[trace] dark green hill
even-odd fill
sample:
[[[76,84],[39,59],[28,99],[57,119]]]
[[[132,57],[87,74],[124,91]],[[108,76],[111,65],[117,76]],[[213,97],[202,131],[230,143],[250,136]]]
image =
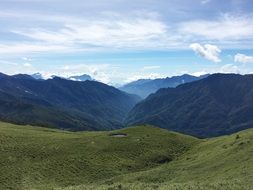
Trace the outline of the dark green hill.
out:
[[[58,128],[72,130],[99,130],[114,129],[122,127],[122,122],[128,112],[136,103],[139,99],[137,96],[128,94],[108,85],[93,81],[80,82],[67,80],[55,77],[54,79],[44,80],[36,80],[27,75],[20,75],[8,76],[1,73],[0,78],[0,120],[21,124],[28,124]]]
[[[126,122],[128,125],[145,123],[150,124],[191,135],[202,137],[207,137],[218,136],[226,134],[230,134],[234,132],[253,127],[253,75],[245,75],[245,76],[233,74],[214,74],[202,80],[178,86],[177,88],[162,89],[157,92],[135,106],[128,115]]]

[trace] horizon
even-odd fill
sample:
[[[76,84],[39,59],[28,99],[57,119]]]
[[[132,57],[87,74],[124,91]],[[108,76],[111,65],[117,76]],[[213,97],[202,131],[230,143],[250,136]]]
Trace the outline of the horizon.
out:
[[[97,80],[93,78],[89,75],[84,73],[80,75],[76,75],[64,76],[52,75],[47,78],[43,78],[44,77],[40,74],[42,73],[38,73],[28,74],[24,73],[8,74],[1,72],[0,73],[0,74],[7,75],[7,76],[26,75],[31,77],[36,80],[48,80],[56,78],[60,78],[65,80],[69,80],[74,82],[78,82],[93,81],[102,83],[116,88],[120,88],[132,83],[143,80],[148,80],[153,81],[157,79],[159,80],[163,80],[168,78],[171,79],[174,77],[181,77],[185,75],[196,77],[202,77],[206,76],[208,77],[212,75],[222,74],[223,75],[242,75],[240,76],[249,75],[253,75],[253,73],[248,74],[234,73],[223,73],[219,72],[213,73],[209,73],[198,75],[194,75],[186,73],[179,75],[168,76],[164,77],[154,78],[155,79],[147,78],[140,78],[136,80],[131,81],[124,83],[118,84],[120,83],[105,83],[101,81]],[[79,80],[72,78],[75,77],[80,77],[82,76],[87,76],[91,78],[92,79]],[[38,77],[42,77],[42,78],[36,78],[35,74],[36,75],[41,75]]]
[[[198,75],[217,73],[226,73],[249,74],[253,73],[253,16],[252,12],[253,6],[250,0],[231,0],[227,1],[209,0],[184,0],[179,3],[175,0],[165,1],[139,0],[132,2],[124,0],[95,0],[91,2],[82,2],[75,0],[69,2],[65,0],[10,0],[1,0],[0,5],[0,24],[5,27],[0,28],[0,71],[9,75],[21,73],[30,75],[39,72],[45,77],[53,75],[64,77],[76,75],[87,74],[96,80],[108,84],[123,84],[140,79],[150,79],[163,78],[185,74]]]

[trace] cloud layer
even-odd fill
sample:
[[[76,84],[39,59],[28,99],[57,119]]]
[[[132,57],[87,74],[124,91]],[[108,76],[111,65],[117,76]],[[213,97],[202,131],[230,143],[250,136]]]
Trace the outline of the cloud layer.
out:
[[[79,51],[83,52],[96,51],[117,50],[135,51],[136,50],[180,50],[187,49],[187,45],[197,41],[202,44],[207,43],[216,44],[224,49],[237,48],[251,48],[253,36],[253,15],[247,14],[243,15],[229,14],[223,14],[218,16],[213,19],[207,18],[187,20],[180,19],[177,23],[167,19],[164,19],[161,13],[149,11],[133,11],[129,13],[109,12],[102,12],[97,15],[80,16],[74,15],[54,14],[44,14],[32,12],[14,12],[3,10],[0,14],[0,25],[2,20],[7,20],[2,25],[8,26],[0,29],[1,38],[0,41],[0,54],[16,54],[52,52],[70,53]],[[18,18],[23,21],[23,26],[16,23]]]
[[[224,43],[228,43],[228,41],[235,42],[241,41],[247,39],[252,39],[253,37],[253,23],[252,16],[250,15],[236,16],[238,15],[223,14],[223,15],[219,17],[215,20],[195,20],[181,23],[179,27],[179,31],[182,33],[194,38],[198,37],[198,39],[207,40],[224,41]]]

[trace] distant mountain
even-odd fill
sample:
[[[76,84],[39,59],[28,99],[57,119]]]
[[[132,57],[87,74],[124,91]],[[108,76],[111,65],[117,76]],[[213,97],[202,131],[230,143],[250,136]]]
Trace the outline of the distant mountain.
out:
[[[199,77],[193,76],[187,74],[183,74],[185,75],[164,78],[151,80],[152,79],[141,79],[127,84],[119,88],[119,89],[128,93],[135,94],[143,98],[145,98],[152,93],[153,93],[160,89],[161,88],[175,87],[181,84],[191,82],[202,79],[208,76],[209,75],[203,75]]]
[[[253,126],[253,75],[245,75],[245,76],[233,74],[215,74],[203,79],[195,82],[184,84],[174,88],[161,89],[136,105],[130,112],[125,122],[127,125],[140,124],[146,123],[196,136],[203,137],[210,137],[233,133]]]
[[[94,80],[91,78],[92,77],[86,74],[79,76],[72,76],[68,78],[70,80],[77,81],[81,81]]]
[[[84,75],[76,76],[71,76],[66,78],[55,75],[53,75],[49,78],[54,78],[56,77],[65,79],[75,81],[81,81],[94,80],[91,78],[92,77],[86,74],[82,74]],[[42,80],[44,79],[41,73],[35,73],[31,75],[32,78],[33,76],[33,78],[38,80]]]
[[[136,95],[130,95],[115,88],[98,82],[92,81],[78,82],[64,79],[57,77],[47,80],[36,80],[28,75],[19,75],[11,76],[0,74],[0,120],[21,124],[27,124],[74,130],[103,130],[120,128],[123,126],[122,122],[126,115],[139,99]]]

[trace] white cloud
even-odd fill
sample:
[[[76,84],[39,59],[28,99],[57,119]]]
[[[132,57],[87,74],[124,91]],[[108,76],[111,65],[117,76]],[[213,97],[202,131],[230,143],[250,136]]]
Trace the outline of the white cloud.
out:
[[[208,74],[208,72],[206,71],[196,71],[198,72],[190,73],[190,75],[191,75],[199,77],[200,76]]]
[[[30,63],[24,63],[24,66],[27,67],[31,67],[33,65]]]
[[[253,38],[253,21],[252,16],[246,16],[248,15],[240,16],[236,16],[227,14],[223,14],[219,19],[213,20],[196,20],[185,22],[179,24],[178,31],[182,34],[194,39],[198,38],[199,41],[201,37],[204,40],[210,40],[225,41],[222,43],[230,43],[230,42],[234,43],[240,41],[240,40],[251,39]]]
[[[191,20],[186,22],[180,21],[177,23],[173,23],[163,20],[161,15],[157,13],[145,11],[134,11],[130,14],[120,13],[114,12],[104,13],[94,16],[90,15],[86,17],[66,15],[43,15],[40,13],[30,12],[26,13],[14,12],[1,12],[0,17],[7,18],[5,17],[28,19],[32,19],[31,23],[23,27],[16,25],[3,30],[7,33],[11,33],[15,35],[19,35],[18,38],[26,37],[24,39],[30,38],[29,41],[18,42],[4,43],[0,44],[0,54],[16,54],[52,52],[75,52],[80,51],[84,52],[91,51],[101,51],[125,50],[147,50],[184,49],[190,43],[197,41],[202,43],[205,42],[218,44],[221,47],[232,48],[237,47],[243,47],[247,48],[252,47],[251,42],[253,38],[253,22],[252,15],[246,15],[242,16],[225,14],[216,19],[196,20]],[[34,22],[43,23],[48,23],[45,25],[29,25]],[[202,2],[206,2],[209,0],[203,0]]]
[[[127,83],[135,81],[141,79],[152,79],[163,78],[163,76],[161,74],[157,73],[145,73],[147,74],[143,73],[145,74],[133,74],[128,77],[124,82]]]
[[[253,63],[253,56],[249,56],[242,54],[236,54],[234,57],[234,61],[240,63]]]
[[[0,55],[9,54],[45,53],[57,52],[64,53],[99,51],[135,50],[166,49],[170,47],[178,48],[182,41],[178,40],[179,36],[170,34],[168,25],[164,21],[160,20],[156,14],[143,11],[141,12],[137,12],[130,16],[129,15],[125,15],[108,13],[100,17],[73,17],[52,15],[51,17],[47,15],[45,17],[39,14],[31,14],[30,17],[33,18],[38,19],[42,17],[49,23],[49,26],[33,27],[34,25],[30,27],[18,27],[5,31],[25,39],[30,38],[29,41],[15,42],[15,40],[6,42],[0,44]],[[8,13],[7,15],[15,16],[15,13]],[[29,14],[20,16],[25,18],[29,16]],[[5,16],[0,13],[0,17]]]
[[[191,75],[195,76],[199,76],[208,74],[221,73],[233,73],[240,74],[244,74],[248,73],[246,72],[241,68],[233,64],[226,64],[220,67],[215,67],[207,69],[202,70],[195,72],[191,73],[187,72],[185,73],[189,73]]]
[[[219,57],[219,54],[221,51],[218,47],[214,45],[206,44],[203,46],[198,43],[194,43],[190,45],[190,48],[198,54],[207,59],[211,61],[216,63],[221,61]]]
[[[72,64],[74,65],[69,64],[55,69],[55,75],[65,77],[69,77],[74,75],[78,75],[87,74],[91,76],[94,79],[101,82],[108,84],[112,81],[111,78],[114,68],[112,65],[108,64],[98,64],[100,65],[92,64]]]
[[[238,66],[231,64],[227,64],[223,66],[222,66],[219,71],[219,73],[234,73],[239,74],[240,72],[240,71],[238,67]]]
[[[14,66],[19,65],[15,62],[4,60],[0,60],[0,64],[3,65],[10,66]]]
[[[144,66],[143,69],[146,70],[160,69],[161,67],[162,66],[154,65],[152,66]]]
[[[206,4],[210,2],[212,0],[202,0],[201,3],[202,4]]]
[[[31,61],[33,60],[27,57],[22,57],[21,59],[25,61]]]
[[[103,47],[122,48],[135,48],[141,47],[143,48],[160,46],[163,41],[167,39],[166,33],[167,31],[167,26],[162,22],[156,19],[150,18],[144,18],[140,17],[134,18],[127,18],[127,19],[118,17],[120,18],[112,18],[102,19],[98,20],[90,19],[79,21],[75,21],[66,24],[61,28],[57,30],[46,30],[42,28],[36,28],[13,30],[13,33],[28,37],[34,40],[46,43],[57,45],[70,46],[75,45],[81,46],[83,45],[92,47],[93,46]]]
[[[24,44],[20,43],[15,44],[11,43],[12,44],[0,44],[0,54],[19,54],[28,53],[45,52],[51,52],[62,51],[62,52],[66,51],[67,48],[63,46],[57,45],[48,44],[42,43],[43,44],[22,43]]]
[[[22,73],[31,74],[37,72],[37,69],[32,65],[29,63],[21,63],[13,61],[14,62],[10,61],[0,60],[0,71],[2,72],[10,75]]]

